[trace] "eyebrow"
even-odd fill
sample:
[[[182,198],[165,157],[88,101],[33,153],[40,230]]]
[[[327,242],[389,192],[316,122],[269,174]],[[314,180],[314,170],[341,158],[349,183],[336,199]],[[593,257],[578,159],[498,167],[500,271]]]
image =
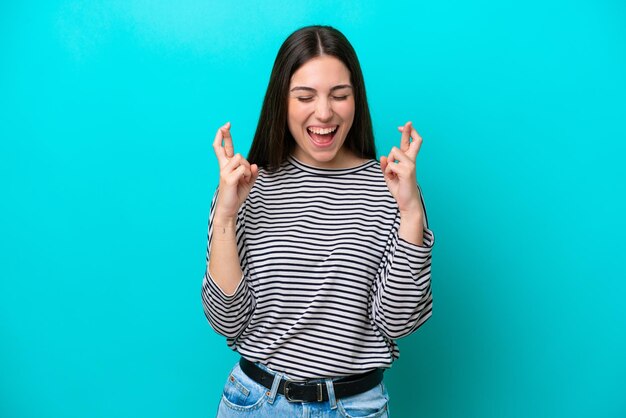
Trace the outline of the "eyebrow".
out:
[[[303,86],[296,86],[291,89],[290,92],[301,90],[313,92],[317,92],[314,88]],[[340,84],[342,85],[337,85],[332,87],[330,90],[332,92],[336,90],[347,88],[353,89],[351,88],[353,87],[349,84]]]

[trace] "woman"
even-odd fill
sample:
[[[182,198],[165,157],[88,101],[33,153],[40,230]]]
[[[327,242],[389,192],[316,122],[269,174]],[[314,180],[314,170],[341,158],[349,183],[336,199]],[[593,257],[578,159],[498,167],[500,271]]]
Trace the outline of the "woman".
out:
[[[400,145],[377,163],[371,121],[361,69],[353,47],[339,31],[327,26],[313,26],[300,29],[286,39],[277,55],[248,159],[234,152],[229,123],[218,129],[213,146],[220,166],[220,182],[211,206],[206,271],[202,288],[203,307],[210,323],[242,357],[228,378],[217,416],[328,416],[379,417],[388,415],[388,396],[383,383],[383,372],[399,355],[395,340],[417,330],[431,315],[430,259],[434,237],[428,226],[421,195],[415,179],[415,162],[422,140],[409,121],[400,128]]]

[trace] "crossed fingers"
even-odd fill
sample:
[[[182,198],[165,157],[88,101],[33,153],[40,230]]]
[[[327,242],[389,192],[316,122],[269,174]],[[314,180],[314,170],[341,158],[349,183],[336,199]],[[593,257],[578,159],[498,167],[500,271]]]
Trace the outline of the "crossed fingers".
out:
[[[397,128],[402,133],[400,143],[400,148],[393,147],[388,156],[381,157],[381,167],[384,173],[391,176],[406,172],[407,174],[414,168],[417,155],[422,143],[422,138],[412,126],[412,122],[408,122],[404,125]]]
[[[255,164],[251,164],[240,154],[235,154],[232,138],[230,132],[231,124],[228,122],[218,129],[213,144],[213,148],[219,163],[220,169],[220,176],[228,184],[237,184],[242,178],[246,184],[255,179],[258,172],[258,166]]]
[[[405,153],[414,163],[422,143],[422,138],[411,124],[413,123],[409,121],[402,126],[398,127],[398,131],[402,132],[400,147],[400,150]]]

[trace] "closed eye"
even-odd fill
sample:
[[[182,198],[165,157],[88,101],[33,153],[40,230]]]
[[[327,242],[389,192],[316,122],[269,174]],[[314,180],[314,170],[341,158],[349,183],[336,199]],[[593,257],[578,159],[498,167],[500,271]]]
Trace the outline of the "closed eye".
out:
[[[308,96],[304,97],[305,96],[301,97],[297,97],[297,100],[301,102],[309,102],[313,100],[313,98],[312,96]]]
[[[333,96],[333,99],[338,101],[342,101],[347,99],[348,97],[348,95],[343,95],[345,96]]]

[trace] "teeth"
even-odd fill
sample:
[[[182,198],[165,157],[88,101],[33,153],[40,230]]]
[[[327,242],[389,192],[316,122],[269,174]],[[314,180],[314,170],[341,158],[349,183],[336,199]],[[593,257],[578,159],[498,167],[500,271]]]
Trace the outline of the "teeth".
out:
[[[334,132],[337,128],[337,126],[330,128],[323,129],[325,128],[317,128],[309,127],[308,130],[313,133],[318,134],[324,135],[327,134]]]

